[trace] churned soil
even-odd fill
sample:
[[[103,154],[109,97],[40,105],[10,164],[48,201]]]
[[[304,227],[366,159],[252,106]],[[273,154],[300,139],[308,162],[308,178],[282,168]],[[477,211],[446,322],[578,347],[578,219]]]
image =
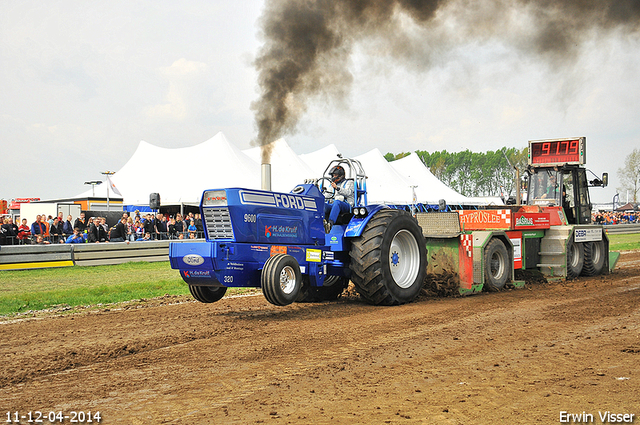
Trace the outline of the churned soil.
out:
[[[617,269],[610,275],[559,282],[527,284],[525,288],[470,296],[441,298],[424,294],[414,303],[393,307],[376,307],[365,304],[356,296],[350,294],[334,302],[272,306],[261,296],[226,298],[211,305],[194,302],[186,297],[171,297],[71,314],[52,314],[0,323],[0,419],[5,422],[7,413],[50,412],[99,411],[103,424],[244,424],[255,423],[480,424],[561,423],[564,414],[593,414],[593,423],[602,423],[599,413],[632,414],[635,424],[640,418],[640,252],[622,253]]]

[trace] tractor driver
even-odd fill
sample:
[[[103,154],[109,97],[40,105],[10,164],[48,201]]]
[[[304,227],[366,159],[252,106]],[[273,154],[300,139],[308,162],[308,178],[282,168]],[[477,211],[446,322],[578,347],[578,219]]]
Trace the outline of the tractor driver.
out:
[[[558,184],[556,180],[556,175],[552,173],[549,177],[549,181],[547,189],[545,194],[542,195],[541,198],[548,199],[557,199],[559,190]]]
[[[345,171],[342,166],[338,165],[331,169],[329,173],[331,177],[331,185],[333,189],[334,197],[325,201],[324,212],[326,220],[325,225],[325,231],[328,233],[336,221],[340,213],[349,213],[355,201],[354,194],[354,184],[352,180],[345,180]]]

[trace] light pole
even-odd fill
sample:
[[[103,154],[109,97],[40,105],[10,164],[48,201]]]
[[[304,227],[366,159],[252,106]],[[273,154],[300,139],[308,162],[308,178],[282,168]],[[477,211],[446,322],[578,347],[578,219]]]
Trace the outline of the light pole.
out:
[[[92,185],[92,197],[95,197],[95,185],[98,185],[102,183],[102,181],[99,181],[96,180],[92,181],[87,181],[83,183],[86,185]]]
[[[110,176],[116,173],[112,171],[106,171],[101,173],[102,174],[107,176],[107,180],[109,184],[108,183],[107,190],[107,211],[109,211],[109,186],[111,185],[110,182]]]

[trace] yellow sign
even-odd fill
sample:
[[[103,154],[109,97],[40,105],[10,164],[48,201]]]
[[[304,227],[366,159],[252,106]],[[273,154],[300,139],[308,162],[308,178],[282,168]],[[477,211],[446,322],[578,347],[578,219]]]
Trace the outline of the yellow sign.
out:
[[[313,262],[320,262],[322,257],[322,252],[321,250],[313,249],[307,249],[306,252],[306,261]]]

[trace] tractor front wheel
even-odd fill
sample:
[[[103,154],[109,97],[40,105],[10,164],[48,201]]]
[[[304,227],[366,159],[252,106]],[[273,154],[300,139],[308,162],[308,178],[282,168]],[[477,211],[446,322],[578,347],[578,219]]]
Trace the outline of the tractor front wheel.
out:
[[[195,299],[200,302],[205,303],[212,303],[217,301],[221,299],[225,294],[227,290],[227,287],[219,287],[203,286],[189,285],[190,292]]]
[[[271,303],[278,306],[283,306],[291,304],[298,298],[302,285],[302,278],[299,265],[295,258],[289,255],[283,254],[278,254],[269,258],[264,265],[261,276],[261,285],[264,296]]]

